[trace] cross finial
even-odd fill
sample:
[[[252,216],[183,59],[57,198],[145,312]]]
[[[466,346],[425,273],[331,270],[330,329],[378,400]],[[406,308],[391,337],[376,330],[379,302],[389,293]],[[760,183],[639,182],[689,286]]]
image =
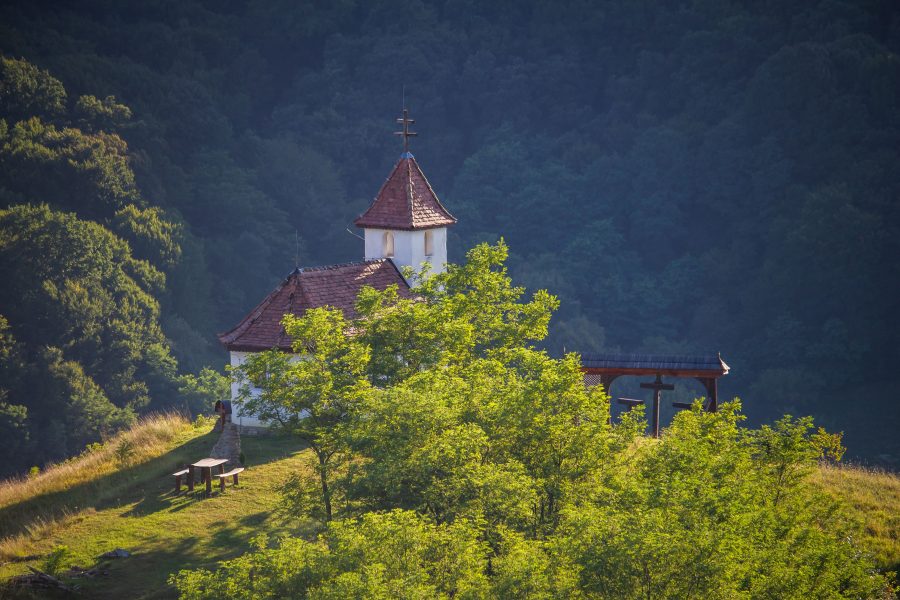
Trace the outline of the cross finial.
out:
[[[409,153],[409,137],[417,136],[417,133],[409,131],[409,125],[416,122],[408,117],[408,109],[403,108],[403,116],[396,119],[396,122],[402,124],[402,131],[394,132],[394,135],[398,135],[403,137],[404,149],[404,153]]]

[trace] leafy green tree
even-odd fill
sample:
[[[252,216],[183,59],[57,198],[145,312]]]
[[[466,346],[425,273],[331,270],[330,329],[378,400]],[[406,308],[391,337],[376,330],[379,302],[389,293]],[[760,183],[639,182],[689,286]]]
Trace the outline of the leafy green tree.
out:
[[[205,367],[196,375],[188,373],[180,377],[178,392],[189,412],[194,413],[200,413],[209,412],[217,401],[230,398],[230,379],[212,368]]]
[[[0,107],[2,107],[2,117],[12,122],[35,115],[44,115],[50,118],[61,115],[65,109],[67,95],[62,83],[48,73],[27,61],[0,56]]]
[[[410,594],[486,597],[601,598],[879,597],[891,590],[853,541],[856,526],[809,482],[816,461],[841,457],[840,437],[812,428],[812,420],[787,418],[757,430],[741,428],[740,403],[725,403],[717,413],[704,412],[701,399],[677,417],[659,440],[643,438],[643,411],[626,414],[616,425],[608,424],[608,399],[602,389],[585,387],[577,354],[554,359],[532,346],[543,336],[555,299],[541,292],[525,303],[505,272],[503,243],[472,249],[467,263],[430,278],[420,272],[411,300],[392,290],[363,289],[358,298],[359,321],[348,322],[340,311],[326,308],[284,318],[285,329],[294,341],[293,355],[275,350],[250,358],[240,370],[247,409],[288,429],[308,441],[319,463],[320,494],[328,524],[318,543],[292,539],[224,563],[219,572],[183,571],[171,578],[185,599],[233,594],[311,597],[401,595],[393,585],[398,564]],[[467,562],[461,572],[445,554],[429,551],[428,532],[452,532],[442,543]],[[346,495],[346,520],[332,519],[329,477],[336,476]],[[283,487],[294,510],[309,503],[308,483],[296,478]],[[332,460],[339,454],[347,466],[336,474]]]
[[[116,212],[112,223],[114,228],[122,237],[131,241],[134,257],[146,260],[160,268],[171,268],[177,264],[181,256],[181,248],[178,242],[183,230],[179,224],[165,219],[161,209],[154,207],[142,209],[130,203]]]
[[[487,597],[488,581],[484,573],[486,550],[465,524],[435,525],[408,511],[394,511],[386,513],[370,513],[355,521],[334,521],[315,543],[293,538],[284,538],[276,548],[267,548],[265,538],[257,538],[255,551],[223,564],[216,572],[204,570],[182,571],[169,578],[184,599],[197,600],[209,598],[235,599],[288,598],[340,599],[349,598],[461,598],[474,599]]]
[[[9,333],[14,335],[20,363],[8,389],[8,403],[26,407],[30,437],[35,443],[34,449],[48,454],[34,457],[34,463],[47,458],[61,458],[133,421],[135,412],[153,402],[158,407],[170,402],[176,389],[177,372],[159,323],[159,305],[154,296],[164,286],[165,277],[147,262],[132,258],[128,244],[98,224],[78,219],[72,214],[55,212],[44,206],[17,206],[0,211],[0,271],[10,286],[0,290],[0,309],[9,319]]]
[[[66,433],[66,446],[60,449],[59,456],[63,457],[75,454],[89,443],[108,437],[113,433],[133,424],[137,418],[132,407],[118,407],[107,398],[103,391],[84,371],[79,363],[69,360],[64,360],[62,351],[56,348],[49,348],[44,351],[41,361],[49,380],[38,388],[48,398],[58,398],[63,401],[53,419],[64,425]]]
[[[316,455],[321,494],[327,521],[332,518],[332,491],[330,484],[332,473],[344,450],[344,443],[339,434],[339,426],[345,421],[352,407],[370,392],[370,387],[364,375],[370,354],[369,349],[354,336],[346,335],[351,326],[338,309],[320,308],[308,310],[302,317],[286,314],[282,323],[291,339],[294,356],[276,350],[252,355],[233,373],[241,384],[242,410],[274,424],[305,441]]]
[[[28,426],[28,410],[26,406],[0,401],[0,451],[4,452],[13,468],[17,470],[26,467],[28,458],[32,450],[31,443],[31,433]]]
[[[872,572],[852,541],[853,526],[835,505],[812,485],[807,476],[819,458],[840,452],[839,438],[820,431],[812,434],[810,420],[781,419],[774,428],[747,430],[740,428],[739,403],[728,403],[711,415],[696,402],[693,411],[680,413],[659,441],[646,440],[629,455],[613,457],[623,465],[592,480],[579,495],[580,502],[565,510],[559,534],[552,542],[554,554],[577,565],[580,589],[600,597],[637,598],[830,597],[880,597],[888,588],[884,578]]]
[[[132,111],[128,106],[118,103],[114,96],[108,96],[102,100],[90,95],[78,97],[73,111],[82,129],[89,132],[100,130],[112,131],[130,120],[132,116]]]
[[[383,291],[364,289],[358,300],[360,338],[373,350],[367,373],[373,384],[381,386],[398,382],[423,370],[440,366],[451,368],[463,367],[480,357],[502,357],[506,351],[540,341],[546,336],[551,314],[558,306],[558,300],[545,290],[535,291],[529,301],[521,301],[526,289],[513,285],[506,268],[508,248],[502,239],[494,245],[480,244],[468,251],[465,263],[448,265],[445,272],[431,275],[427,268],[414,276],[416,299],[402,299],[393,287]]]
[[[58,128],[36,116],[12,125],[0,149],[3,159],[0,163],[8,191],[15,201],[52,201],[75,208],[82,217],[96,219],[108,217],[127,205],[141,202],[133,173],[128,164],[127,143],[115,133],[102,132],[87,134],[78,129],[70,127]]]

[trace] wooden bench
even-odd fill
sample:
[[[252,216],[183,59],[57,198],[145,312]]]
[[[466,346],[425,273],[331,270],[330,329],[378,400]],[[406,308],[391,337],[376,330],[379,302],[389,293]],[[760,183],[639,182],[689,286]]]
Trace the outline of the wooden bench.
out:
[[[189,474],[190,468],[186,468],[173,474],[175,478],[175,491],[176,495],[180,493],[181,487],[182,477]]]
[[[237,486],[239,482],[238,475],[245,470],[243,467],[237,467],[225,473],[220,474],[216,474],[220,481],[220,488],[223,492],[225,489],[225,479],[229,477],[233,477],[233,485]]]

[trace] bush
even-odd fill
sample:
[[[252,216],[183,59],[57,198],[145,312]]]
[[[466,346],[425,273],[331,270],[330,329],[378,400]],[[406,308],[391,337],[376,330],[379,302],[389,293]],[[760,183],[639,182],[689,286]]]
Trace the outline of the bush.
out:
[[[64,562],[70,558],[71,554],[69,548],[64,545],[57,545],[45,559],[40,567],[42,571],[52,576],[56,576],[64,567]]]
[[[133,459],[136,453],[135,445],[133,440],[124,437],[115,448],[115,455],[117,463],[121,467],[127,466]]]

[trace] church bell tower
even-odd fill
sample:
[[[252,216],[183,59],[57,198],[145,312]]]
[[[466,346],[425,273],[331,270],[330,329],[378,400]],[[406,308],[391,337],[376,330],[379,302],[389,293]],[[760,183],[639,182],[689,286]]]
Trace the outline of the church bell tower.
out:
[[[418,271],[424,263],[430,263],[432,273],[443,272],[447,259],[447,227],[456,223],[455,219],[440,202],[413,155],[409,150],[409,138],[418,134],[409,131],[409,125],[416,122],[408,117],[408,110],[404,108],[402,117],[396,120],[403,127],[396,135],[402,136],[405,150],[370,206],[354,223],[364,231],[365,247],[365,259],[389,258],[400,268],[409,266]]]

